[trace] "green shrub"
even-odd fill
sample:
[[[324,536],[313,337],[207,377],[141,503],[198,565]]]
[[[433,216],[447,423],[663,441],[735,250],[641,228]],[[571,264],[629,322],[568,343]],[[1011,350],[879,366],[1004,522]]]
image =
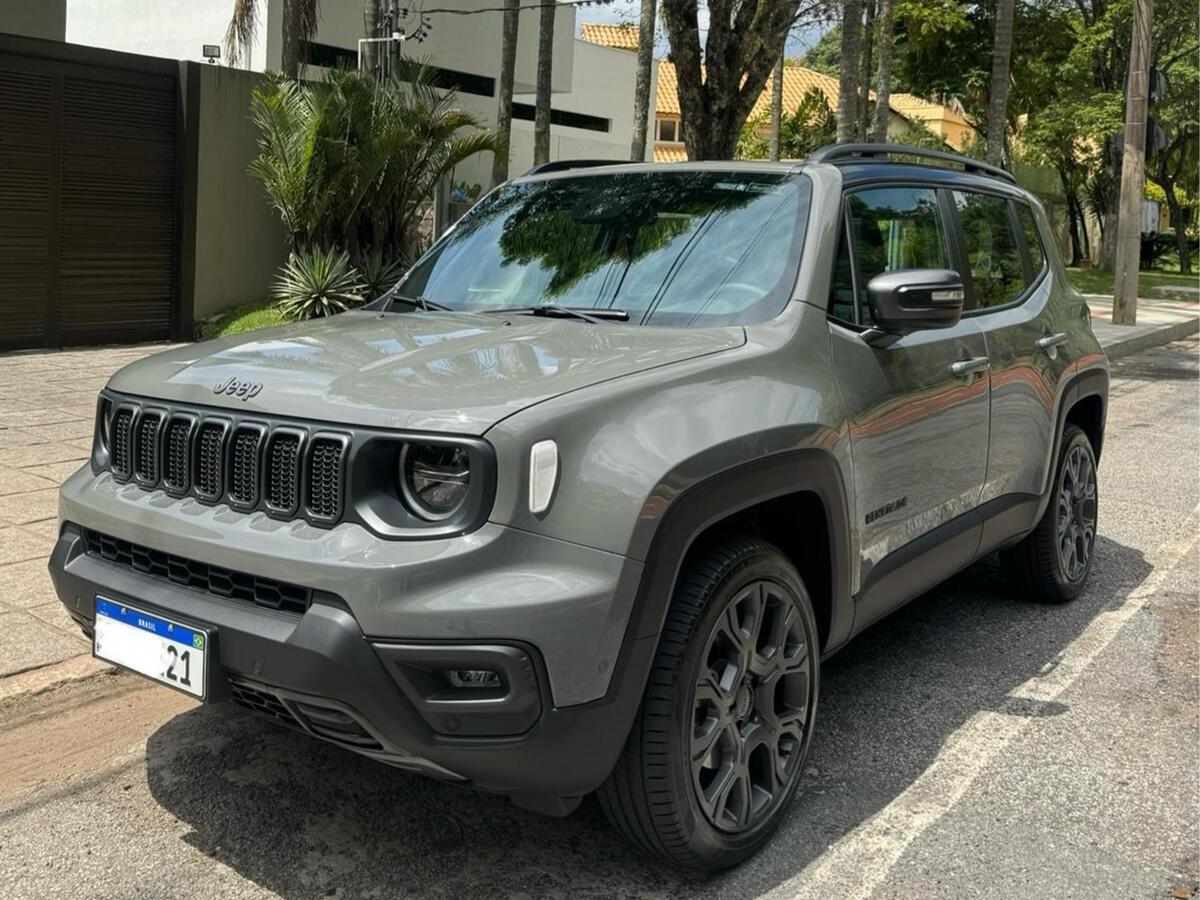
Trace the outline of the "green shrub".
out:
[[[358,305],[363,301],[364,285],[357,270],[353,267],[346,252],[317,248],[292,254],[283,268],[273,290],[273,295],[285,317],[289,319],[308,319],[332,315]]]

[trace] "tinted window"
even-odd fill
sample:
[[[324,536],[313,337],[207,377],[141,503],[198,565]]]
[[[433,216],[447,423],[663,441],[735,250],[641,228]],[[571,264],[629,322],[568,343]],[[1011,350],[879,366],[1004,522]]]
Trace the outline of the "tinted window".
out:
[[[853,278],[848,244],[843,227],[838,244],[838,250],[831,285],[829,301],[829,313],[835,318],[849,322],[855,322],[855,301],[853,287]]]
[[[1024,235],[1030,259],[1032,271],[1035,277],[1041,272],[1045,262],[1045,254],[1040,235],[1031,209],[1025,203],[1016,203],[1017,216]]]
[[[499,190],[465,216],[451,233],[417,263],[400,286],[404,293],[428,298],[463,311],[486,311],[551,303],[571,307],[624,309],[633,322],[688,326],[760,321],[776,315],[788,300],[798,263],[800,231],[810,188],[807,178],[779,174],[683,171],[592,175],[513,184]]]
[[[951,268],[945,233],[935,190],[931,188],[906,187],[868,188],[848,196],[854,250],[858,271],[858,299],[861,323],[870,323],[873,319],[867,302],[866,285],[876,275],[901,269],[926,268]]]
[[[955,191],[954,197],[962,227],[966,254],[974,289],[975,306],[980,309],[1009,303],[1019,295],[1025,286],[1024,273],[1019,247],[1010,216],[1008,200],[994,195]]]

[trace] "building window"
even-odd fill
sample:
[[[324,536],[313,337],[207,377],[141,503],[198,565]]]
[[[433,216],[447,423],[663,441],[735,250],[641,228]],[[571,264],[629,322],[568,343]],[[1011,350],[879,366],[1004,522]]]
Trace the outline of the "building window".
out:
[[[551,123],[555,125],[602,132],[609,132],[611,128],[611,119],[557,109],[551,109]],[[535,117],[535,107],[529,104],[514,102],[512,106],[512,117],[519,120],[534,121]]]
[[[657,140],[661,142],[678,142],[680,139],[678,133],[678,122],[673,119],[656,119],[657,133]]]

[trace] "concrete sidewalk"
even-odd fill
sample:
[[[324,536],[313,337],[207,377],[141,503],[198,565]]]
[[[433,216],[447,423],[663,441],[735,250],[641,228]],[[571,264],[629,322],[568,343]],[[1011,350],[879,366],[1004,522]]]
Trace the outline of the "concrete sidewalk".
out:
[[[164,345],[0,354],[0,699],[107,670],[91,658],[89,644],[59,605],[46,572],[47,559],[57,533],[57,486],[86,461],[89,450],[96,395],[116,368],[163,349]],[[1111,326],[1111,297],[1089,297],[1094,329],[1112,359],[1200,332],[1200,306],[1194,301],[1140,299],[1137,326]]]

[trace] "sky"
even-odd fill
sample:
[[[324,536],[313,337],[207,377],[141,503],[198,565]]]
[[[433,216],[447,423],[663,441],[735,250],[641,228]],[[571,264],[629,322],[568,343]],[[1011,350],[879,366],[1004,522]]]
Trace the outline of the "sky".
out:
[[[576,13],[577,28],[581,22],[607,22],[636,24],[639,18],[640,0],[613,0],[613,2],[601,5],[579,7]],[[789,37],[787,48],[787,56],[794,56],[798,55],[815,43],[826,26],[825,25],[795,30]],[[667,42],[660,22],[655,55],[665,56],[667,51]],[[705,5],[700,4],[699,19],[702,41],[705,33],[708,12]]]

